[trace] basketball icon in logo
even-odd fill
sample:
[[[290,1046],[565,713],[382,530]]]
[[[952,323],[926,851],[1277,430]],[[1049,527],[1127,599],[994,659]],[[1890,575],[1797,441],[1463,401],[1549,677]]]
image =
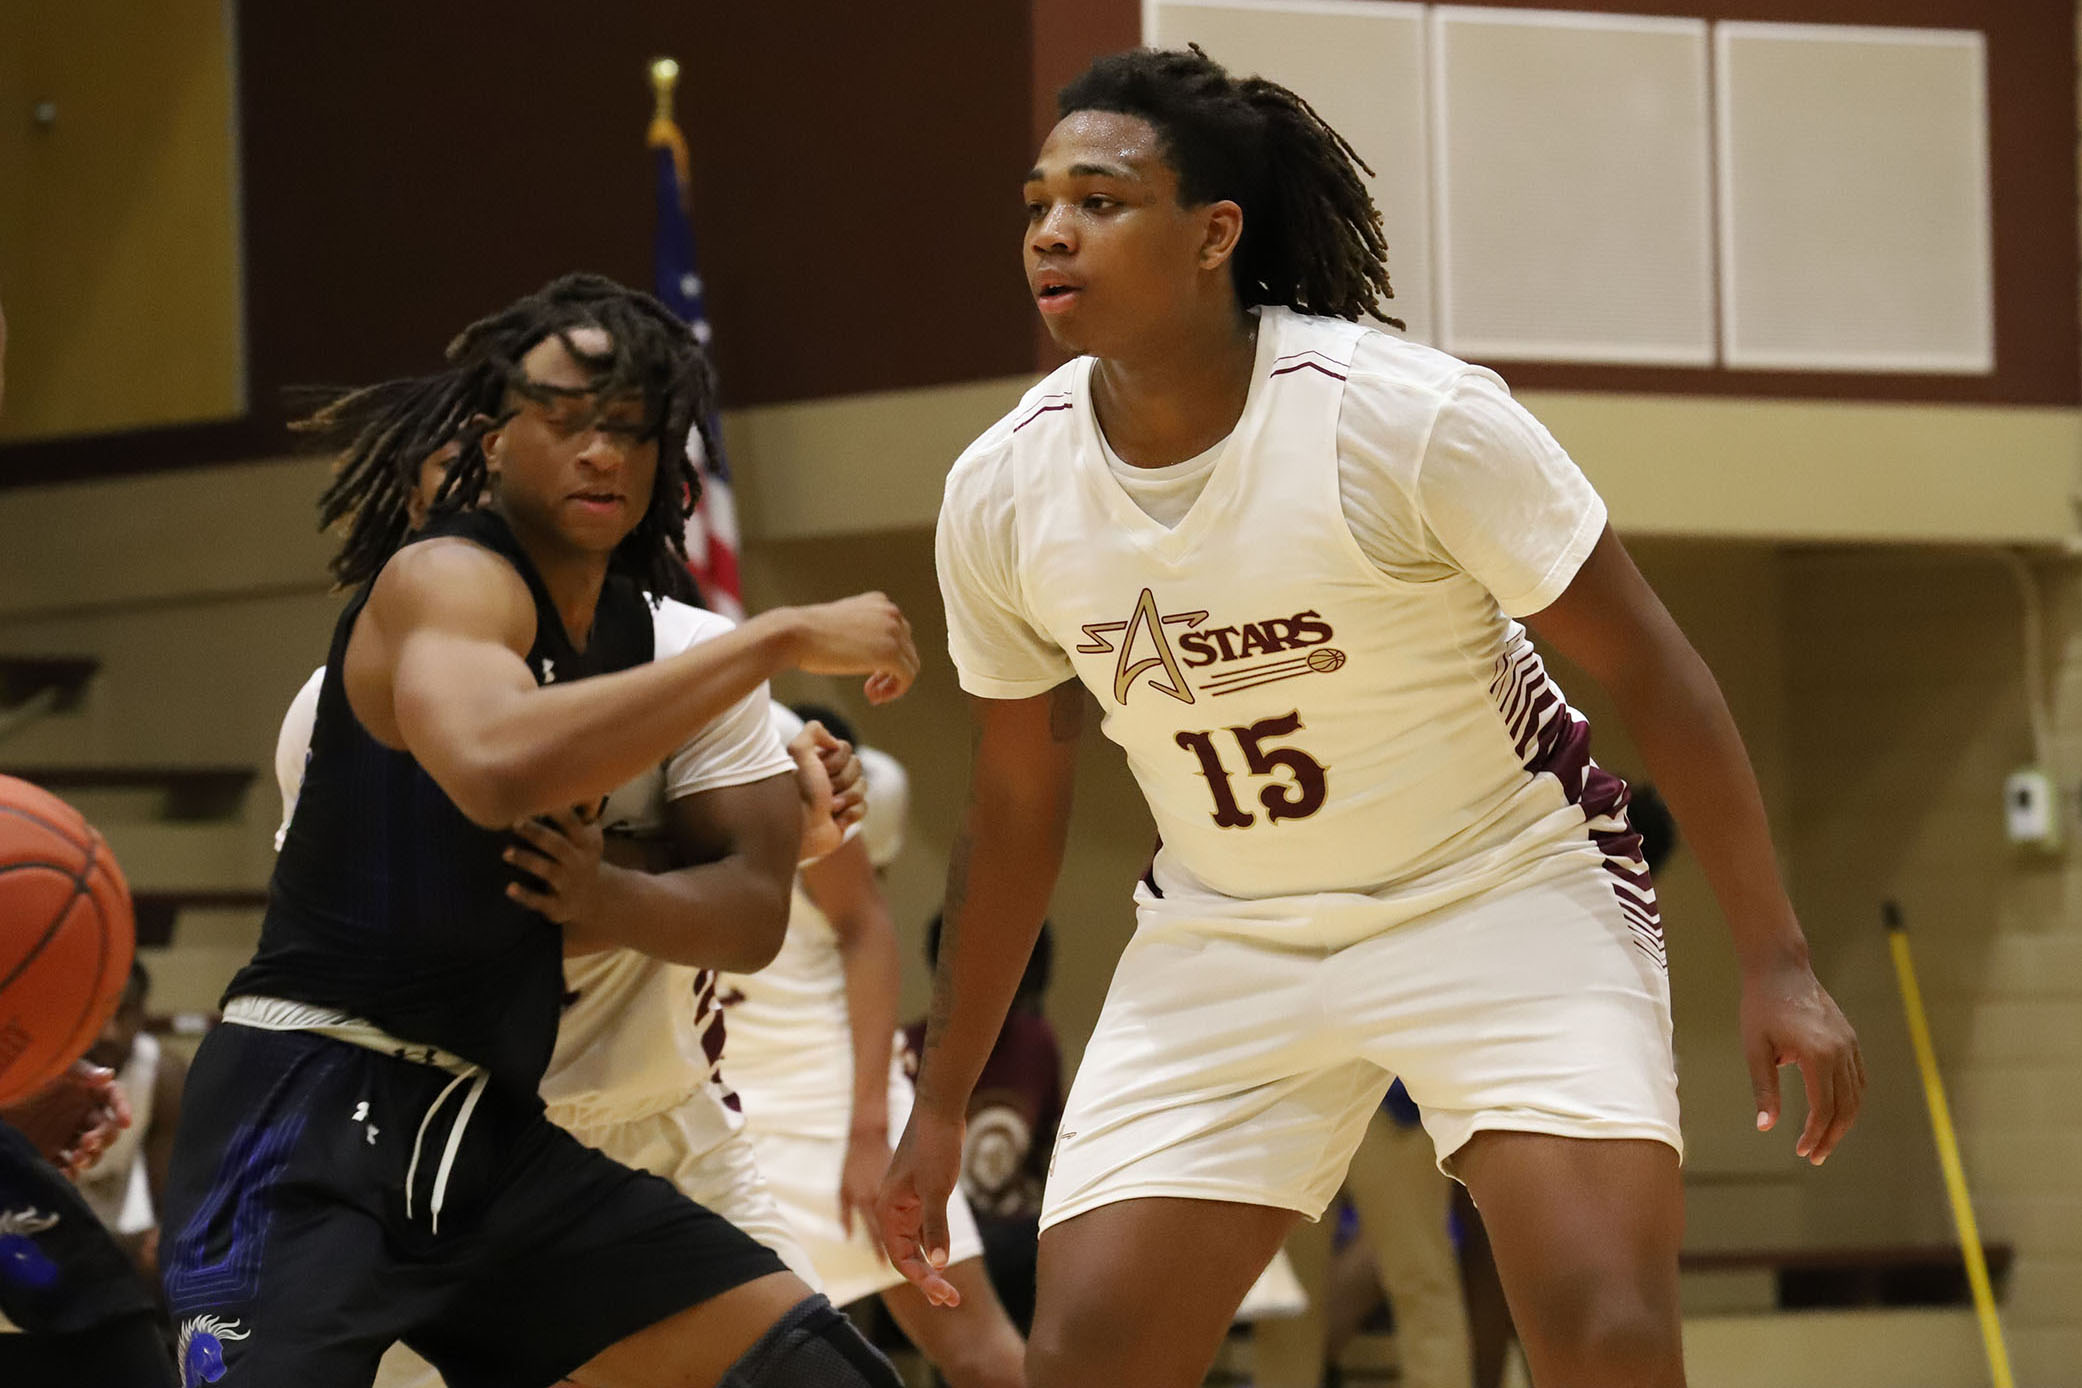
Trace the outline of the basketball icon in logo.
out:
[[[1330,673],[1339,669],[1346,663],[1346,655],[1342,650],[1332,647],[1323,647],[1310,652],[1307,658],[1307,663],[1310,670],[1317,673]]]

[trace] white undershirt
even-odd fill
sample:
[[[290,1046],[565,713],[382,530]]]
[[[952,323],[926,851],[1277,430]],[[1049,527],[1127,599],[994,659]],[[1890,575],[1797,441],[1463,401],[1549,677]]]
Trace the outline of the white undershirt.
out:
[[[1202,453],[1179,463],[1157,467],[1139,467],[1121,460],[1101,430],[1099,434],[1102,451],[1107,465],[1126,493],[1145,514],[1168,529],[1175,529],[1198,499],[1229,440],[1227,436]]]

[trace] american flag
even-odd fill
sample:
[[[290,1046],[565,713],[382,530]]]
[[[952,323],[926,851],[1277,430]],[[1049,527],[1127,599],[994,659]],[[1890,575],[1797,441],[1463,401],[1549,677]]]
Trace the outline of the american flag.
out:
[[[651,124],[648,139],[656,167],[657,209],[654,245],[654,292],[662,302],[690,324],[704,350],[710,350],[712,331],[706,312],[704,286],[697,269],[689,196],[688,154],[684,136],[663,109]],[[722,449],[720,418],[707,421],[717,446],[712,454],[703,447],[699,429],[690,434],[687,450],[697,463],[702,481],[701,497],[688,522],[685,538],[690,570],[708,607],[740,621],[744,616],[739,568],[739,533],[729,466]]]

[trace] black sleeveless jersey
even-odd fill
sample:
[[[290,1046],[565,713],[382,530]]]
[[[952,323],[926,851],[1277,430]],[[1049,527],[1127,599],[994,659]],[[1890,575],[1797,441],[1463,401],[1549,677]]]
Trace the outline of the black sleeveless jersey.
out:
[[[335,1008],[375,1024],[401,1041],[439,1047],[485,1067],[498,1085],[533,1095],[553,1050],[562,988],[560,929],[504,895],[514,871],[500,857],[514,837],[473,824],[408,752],[389,750],[370,736],[351,709],[342,679],[346,648],[373,583],[356,593],[337,623],[322,684],[302,791],[276,863],[258,951],[224,994],[277,997]],[[627,578],[611,574],[602,591],[587,649],[576,650],[541,579],[501,516],[479,509],[433,527],[422,538],[457,535],[507,558],[525,580],[535,602],[537,634],[526,660],[539,685],[625,669],[652,659],[654,640],[649,605]]]

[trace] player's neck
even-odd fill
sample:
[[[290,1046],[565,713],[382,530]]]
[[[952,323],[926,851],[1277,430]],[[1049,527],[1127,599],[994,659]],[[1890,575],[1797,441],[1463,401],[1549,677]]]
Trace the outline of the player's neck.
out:
[[[1259,317],[1239,312],[1231,299],[1225,307],[1144,339],[1127,356],[1099,358],[1092,372],[1093,401],[1099,424],[1115,454],[1133,467],[1161,467],[1185,461],[1211,448],[1233,430],[1247,402],[1254,367]]]
[[[517,541],[544,584],[570,642],[581,652],[587,647],[598,602],[608,572],[610,555],[578,549],[552,533],[546,534],[517,520],[510,512],[502,512]]]

